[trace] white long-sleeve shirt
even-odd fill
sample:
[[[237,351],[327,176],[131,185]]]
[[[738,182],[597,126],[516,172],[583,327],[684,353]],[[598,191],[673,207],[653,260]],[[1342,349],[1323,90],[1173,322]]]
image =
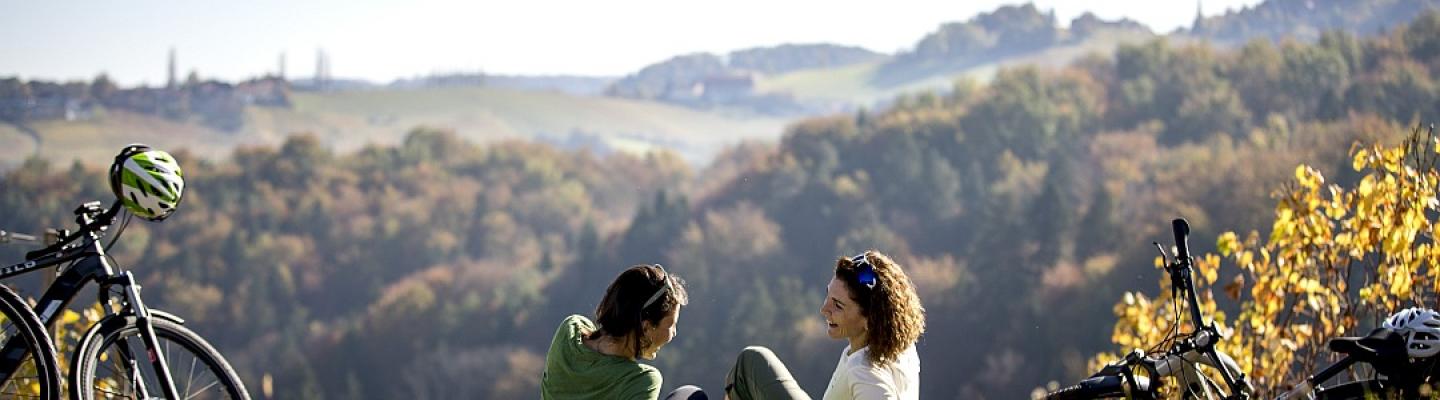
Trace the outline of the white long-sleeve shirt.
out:
[[[884,366],[874,366],[867,359],[869,348],[863,348],[851,354],[848,344],[843,351],[822,400],[874,400],[878,399],[919,400],[919,359],[913,344],[901,353],[894,362]]]

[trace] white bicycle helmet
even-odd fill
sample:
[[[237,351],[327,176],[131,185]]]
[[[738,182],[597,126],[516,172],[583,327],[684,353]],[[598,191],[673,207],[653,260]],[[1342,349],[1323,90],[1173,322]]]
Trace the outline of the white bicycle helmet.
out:
[[[112,190],[124,206],[137,216],[153,221],[162,220],[172,213],[180,201],[185,185],[182,172],[175,158],[166,152],[152,149],[148,146],[141,144],[133,144],[123,149],[110,168],[110,182]]]
[[[1406,340],[1409,358],[1425,358],[1433,356],[1440,352],[1440,314],[1433,310],[1413,307],[1399,311],[1386,319],[1382,327],[1394,330],[1404,336]]]

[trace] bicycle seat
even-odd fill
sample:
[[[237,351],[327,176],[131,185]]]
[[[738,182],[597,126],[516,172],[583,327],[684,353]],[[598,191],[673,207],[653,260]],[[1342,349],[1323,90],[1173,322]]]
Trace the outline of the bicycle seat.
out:
[[[1378,360],[1405,360],[1407,356],[1406,344],[1404,337],[1390,329],[1378,328],[1365,337],[1339,337],[1330,339],[1328,346],[1331,351],[1348,355],[1359,361],[1373,363]]]

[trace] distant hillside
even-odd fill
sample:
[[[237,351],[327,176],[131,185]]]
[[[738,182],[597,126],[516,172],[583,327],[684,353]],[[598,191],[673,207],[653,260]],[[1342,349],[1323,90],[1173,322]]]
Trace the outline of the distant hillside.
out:
[[[478,87],[298,95],[294,112],[278,112],[271,115],[284,126],[310,126],[309,130],[327,129],[332,132],[315,132],[343,147],[379,140],[394,144],[411,128],[421,125],[455,128],[461,137],[482,142],[502,138],[567,138],[573,133],[667,145],[694,161],[704,161],[726,144],[742,139],[778,137],[786,119],[712,113],[651,102],[603,97],[581,97],[558,93]],[[266,133],[281,133],[278,128]],[[314,121],[325,117],[332,121]],[[335,129],[336,124],[349,128]]]
[[[487,75],[485,84],[491,87],[511,89],[552,91],[569,94],[589,96],[603,94],[606,88],[618,79],[617,77],[563,76]]]
[[[1119,45],[1143,42],[1156,36],[1148,27],[1131,20],[1107,21],[1087,13],[1062,26],[1053,13],[1030,4],[1005,6],[961,22],[946,23],[917,41],[913,48],[888,57],[881,55],[851,59],[847,62],[808,68],[736,69],[738,51],[727,58],[711,54],[684,55],[652,65],[615,83],[606,94],[624,97],[652,99],[702,109],[720,105],[766,113],[788,113],[811,114],[849,110],[858,107],[882,106],[899,95],[921,91],[949,91],[957,79],[967,77],[984,81],[1000,68],[1032,64],[1061,67],[1087,54],[1110,55]],[[1275,40],[1288,36],[1304,40],[1314,39],[1327,30],[1343,30],[1359,36],[1370,36],[1407,23],[1426,9],[1440,9],[1440,0],[1268,0],[1258,5],[1197,21],[1192,29],[1183,29],[1169,35],[1177,44],[1199,39],[1223,43],[1238,43],[1257,38]],[[831,46],[828,51],[838,52],[841,47]]]
[[[676,56],[661,62],[647,66],[636,73],[625,77],[615,82],[606,90],[606,94],[611,96],[640,99],[654,99],[663,97],[667,92],[683,90],[705,76],[725,74],[732,71],[720,56],[709,53],[696,53]]]
[[[883,60],[835,68],[804,70],[782,75],[762,77],[756,84],[756,92],[764,94],[789,96],[802,103],[827,105],[839,109],[854,105],[871,106],[887,102],[902,94],[929,91],[949,92],[957,80],[966,77],[985,82],[999,69],[1007,66],[1036,65],[1060,67],[1088,54],[1110,55],[1119,45],[1140,43],[1152,39],[1155,35],[1142,25],[1130,20],[1106,21],[1088,13],[1073,20],[1067,29],[1056,28],[1052,15],[1040,12],[1032,6],[1013,6],[978,16],[967,22],[946,24],[920,40],[914,49]],[[1041,35],[1043,39],[1029,39],[1013,32],[1026,31]]]
[[[757,72],[767,74],[780,74],[805,69],[837,67],[882,59],[886,56],[860,47],[823,44],[787,44],[782,46],[753,48],[731,52],[728,57],[728,64],[730,68]]]
[[[998,61],[1005,58],[1026,55],[1054,47],[1074,45],[1100,35],[1122,32],[1140,36],[1150,36],[1150,29],[1132,21],[1105,22],[1088,13],[1072,22],[1069,29],[1061,28],[1052,11],[1043,13],[1032,4],[1020,6],[1005,6],[963,22],[948,23],[921,39],[912,50],[898,54],[882,66],[871,79],[877,86],[895,86]]]
[[[707,53],[700,53],[678,56],[646,67],[615,82],[604,92],[608,95],[628,98],[657,100],[703,109],[733,107],[771,115],[791,115],[818,112],[785,96],[768,96],[754,93],[755,80],[761,77],[797,71],[850,66],[884,59],[885,55],[858,47],[827,44],[787,44],[782,46],[754,48],[735,51],[723,56]]]
[[[1316,39],[1324,31],[1337,29],[1365,36],[1376,34],[1407,23],[1427,9],[1440,9],[1440,0],[1268,0],[1256,6],[1229,12],[1220,16],[1205,18],[1190,29],[1188,34],[1222,42],[1241,42],[1256,38],[1279,39],[1287,36],[1305,40]]]
[[[779,115],[828,113],[887,102],[900,93],[949,89],[958,77],[969,76],[983,79],[1001,66],[1036,63],[1059,66],[1090,52],[1107,54],[1119,44],[1140,42],[1155,36],[1148,28],[1131,20],[1105,21],[1088,13],[1072,21],[1068,28],[1060,28],[1052,12],[1042,12],[1033,5],[1006,6],[963,22],[947,23],[918,41],[912,50],[889,56],[859,48],[834,45],[791,45],[735,51],[724,57],[707,53],[678,56],[649,66],[614,83],[605,94],[621,97],[651,99],[703,109],[723,106]]]
[[[488,87],[508,89],[557,92],[581,96],[590,96],[601,95],[604,91],[617,78],[611,77],[600,77],[557,75],[494,75],[481,72],[470,72],[466,73],[455,73],[435,74],[413,78],[397,79],[382,87],[389,89],[421,89],[425,88]]]
[[[32,153],[63,164],[71,161],[60,157],[103,160],[126,143],[143,142],[166,148],[185,148],[208,158],[221,158],[239,145],[278,144],[294,132],[309,132],[337,151],[353,150],[370,143],[397,144],[416,125],[454,129],[459,136],[479,143],[508,138],[530,138],[562,145],[584,145],[603,150],[643,151],[654,146],[670,147],[693,162],[705,162],[727,144],[746,139],[779,137],[787,119],[728,115],[651,102],[601,97],[570,96],[562,93],[477,87],[397,90],[377,89],[365,91],[293,94],[294,108],[245,107],[243,124],[234,133],[209,127],[197,120],[177,120],[117,110],[103,110],[86,119],[37,121],[27,125],[38,133],[40,143],[17,126],[0,122],[0,160],[0,169],[10,168]]]

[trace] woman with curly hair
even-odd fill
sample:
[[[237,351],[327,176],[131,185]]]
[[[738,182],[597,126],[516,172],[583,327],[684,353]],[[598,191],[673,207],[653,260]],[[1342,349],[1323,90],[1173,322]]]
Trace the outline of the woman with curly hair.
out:
[[[829,337],[848,341],[822,399],[828,400],[855,399],[919,399],[919,359],[914,346],[923,332],[925,324],[924,309],[909,278],[893,260],[878,251],[872,250],[856,256],[838,260],[828,287],[827,296],[820,311],[828,326]],[[808,399],[783,364],[768,348],[754,346],[744,349],[727,377],[726,398],[736,400],[763,399]]]

